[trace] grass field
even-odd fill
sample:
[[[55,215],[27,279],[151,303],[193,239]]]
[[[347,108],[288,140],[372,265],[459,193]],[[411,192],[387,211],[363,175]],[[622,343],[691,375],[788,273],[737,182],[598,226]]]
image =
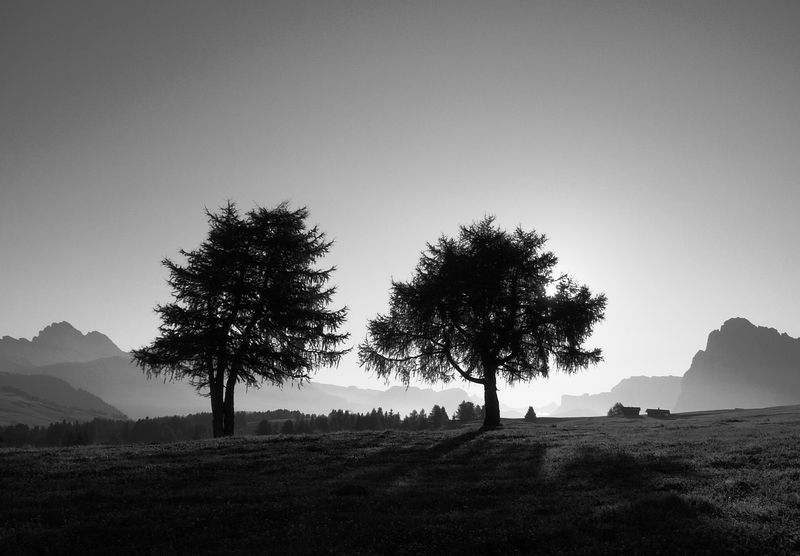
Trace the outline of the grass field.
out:
[[[482,433],[470,428],[433,432],[335,433],[327,435],[249,437],[159,445],[36,449],[4,449],[0,451],[0,553],[70,553],[162,554],[179,553],[352,554],[398,553],[413,554],[800,554],[800,407],[682,415],[670,420],[593,418],[577,419],[541,419],[533,424],[509,420],[503,429]]]

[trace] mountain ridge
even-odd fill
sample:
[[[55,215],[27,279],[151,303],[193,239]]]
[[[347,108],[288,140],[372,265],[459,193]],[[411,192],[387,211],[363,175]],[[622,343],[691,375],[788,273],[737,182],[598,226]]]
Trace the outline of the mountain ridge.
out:
[[[754,325],[747,319],[737,317],[726,320],[721,327],[709,333],[705,349],[696,353],[685,375],[676,407],[676,411],[693,411],[705,409],[748,408],[788,405],[800,403],[800,340],[779,332],[774,328]]]
[[[8,363],[18,367],[39,366],[64,362],[86,362],[106,357],[129,355],[117,346],[105,335],[97,331],[93,331],[83,334],[66,321],[52,322],[31,339],[3,336],[0,340],[0,362]]]

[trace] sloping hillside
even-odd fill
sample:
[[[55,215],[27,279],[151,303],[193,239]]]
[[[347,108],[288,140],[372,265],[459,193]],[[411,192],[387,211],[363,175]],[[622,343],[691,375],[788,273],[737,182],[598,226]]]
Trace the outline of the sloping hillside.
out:
[[[63,421],[89,421],[95,418],[123,419],[126,417],[118,411],[109,412],[98,409],[65,406],[33,396],[21,390],[8,386],[0,386],[0,426],[23,424],[31,426],[45,426],[51,423]]]
[[[0,387],[24,393],[28,396],[54,404],[61,407],[90,412],[97,415],[115,419],[126,419],[125,415],[116,408],[94,395],[84,390],[74,388],[66,382],[56,377],[39,374],[27,375],[8,373],[0,373]]]

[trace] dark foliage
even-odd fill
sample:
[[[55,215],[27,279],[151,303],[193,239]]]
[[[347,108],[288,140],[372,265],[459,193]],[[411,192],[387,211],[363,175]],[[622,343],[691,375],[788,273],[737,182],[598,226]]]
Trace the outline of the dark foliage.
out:
[[[532,406],[529,406],[529,407],[523,419],[527,422],[534,422],[536,419],[536,414]]]
[[[475,403],[468,401],[462,401],[459,405],[454,415],[454,418],[463,421],[472,421],[476,419],[476,412]]]
[[[441,237],[435,245],[428,244],[410,282],[392,281],[389,314],[379,315],[368,323],[368,337],[359,347],[359,363],[382,377],[396,376],[408,385],[413,377],[428,382],[448,382],[456,377],[484,386],[485,398],[484,428],[492,428],[500,425],[497,378],[510,384],[548,376],[552,367],[571,374],[601,360],[601,350],[583,348],[595,324],[602,320],[606,303],[605,295],[592,295],[587,286],[580,286],[567,276],[554,277],[553,270],[558,258],[552,253],[544,250],[545,236],[517,228],[512,234],[497,228],[491,216],[469,226],[462,226],[458,238]]]
[[[337,364],[344,351],[337,348],[349,335],[336,332],[346,318],[346,309],[327,310],[336,288],[326,286],[334,268],[318,269],[313,266],[332,246],[317,227],[306,229],[307,209],[290,210],[285,203],[273,209],[257,208],[241,217],[234,203],[230,202],[217,213],[207,212],[210,228],[207,239],[194,251],[179,251],[187,259],[184,266],[167,259],[162,262],[171,274],[168,281],[176,301],[156,308],[162,320],[158,338],[149,346],[133,351],[133,359],[149,375],[162,375],[169,379],[187,379],[201,393],[210,397],[214,436],[234,434],[234,387],[240,382],[249,387],[257,387],[264,381],[278,385],[288,381],[306,381],[317,366]]]
[[[449,419],[445,409],[438,405],[434,405],[431,411],[429,418],[430,423],[430,427],[435,429],[440,428],[446,427],[449,423]]]
[[[465,422],[479,420],[483,420],[484,416],[483,406],[477,405],[470,401],[462,401],[459,405],[454,415],[454,419]]]
[[[177,416],[141,419],[136,421],[126,421],[97,418],[87,422],[70,422],[64,421],[44,426],[31,427],[20,424],[0,428],[0,446],[20,447],[25,446],[66,446],[104,444],[154,443],[204,439],[211,436],[210,422],[208,414],[196,414],[181,417]]]

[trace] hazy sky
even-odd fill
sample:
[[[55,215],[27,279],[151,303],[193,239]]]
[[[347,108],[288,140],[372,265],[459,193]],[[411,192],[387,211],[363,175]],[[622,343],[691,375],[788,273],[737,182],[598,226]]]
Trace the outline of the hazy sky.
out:
[[[67,320],[83,331],[101,330],[126,350],[152,341],[158,324],[153,305],[170,299],[160,259],[197,246],[208,231],[203,211],[233,199],[241,206],[308,205],[312,220],[337,241],[327,261],[337,266],[338,304],[349,306],[353,344],[363,340],[366,320],[386,308],[390,278],[408,279],[426,243],[490,213],[505,227],[521,226],[546,234],[562,270],[609,298],[607,316],[590,343],[604,349],[605,362],[581,375],[539,381],[501,393],[501,403],[524,405],[557,400],[561,394],[605,391],[627,375],[683,374],[710,331],[735,315],[800,337],[800,33],[800,3],[793,1],[469,2],[421,1],[151,2],[2,0],[0,12],[0,335],[29,338],[49,322]],[[383,385],[357,368],[354,353],[337,369],[318,372],[317,381],[336,384]]]

